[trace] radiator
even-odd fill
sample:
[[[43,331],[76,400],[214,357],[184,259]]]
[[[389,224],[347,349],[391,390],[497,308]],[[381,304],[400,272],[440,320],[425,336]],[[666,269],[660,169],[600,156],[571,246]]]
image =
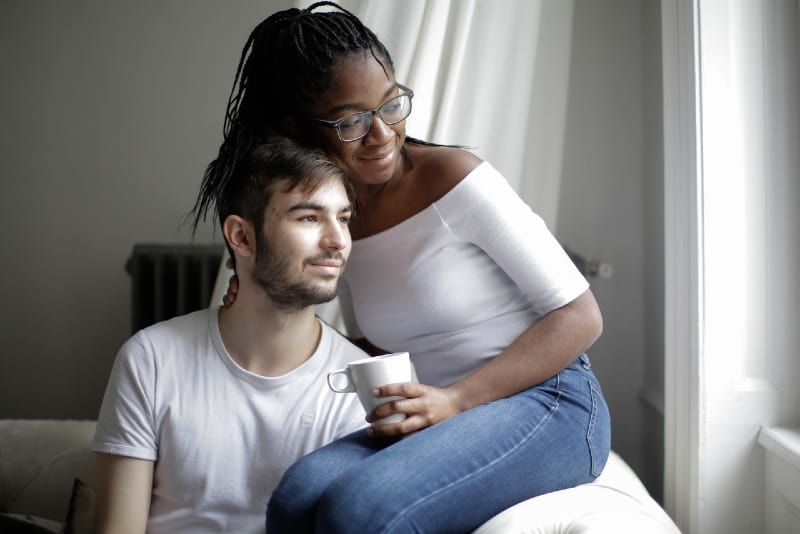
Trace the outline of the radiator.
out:
[[[224,246],[219,244],[136,244],[126,264],[126,270],[131,278],[131,334],[151,324],[207,307],[213,290]]]

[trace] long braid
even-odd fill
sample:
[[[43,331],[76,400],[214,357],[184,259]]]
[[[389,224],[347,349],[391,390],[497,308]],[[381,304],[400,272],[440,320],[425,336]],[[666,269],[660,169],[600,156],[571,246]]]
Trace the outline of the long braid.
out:
[[[230,212],[230,202],[226,193],[228,183],[238,164],[253,146],[270,134],[289,135],[286,126],[287,119],[298,115],[331,85],[339,59],[350,54],[368,52],[377,60],[387,74],[394,70],[390,54],[374,33],[353,14],[332,2],[322,0],[302,10],[293,8],[275,13],[257,25],[248,38],[242,51],[227,104],[223,128],[223,139],[217,158],[210,163],[205,171],[198,197],[191,212],[195,233],[201,220],[205,220],[210,209],[215,206],[214,218],[222,222],[223,215]],[[334,11],[315,11],[327,6]]]

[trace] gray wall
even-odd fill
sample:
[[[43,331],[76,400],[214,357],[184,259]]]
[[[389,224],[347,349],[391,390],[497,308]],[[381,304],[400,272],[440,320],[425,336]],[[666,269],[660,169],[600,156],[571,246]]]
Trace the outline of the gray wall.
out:
[[[123,266],[135,242],[189,242],[190,232],[180,221],[190,209],[206,164],[215,156],[221,137],[223,113],[241,48],[251,28],[268,13],[291,4],[287,1],[238,1],[234,4],[203,0],[189,2],[76,0],[72,2],[5,0],[0,3],[0,176],[4,185],[0,205],[3,256],[0,297],[0,417],[95,418],[108,372],[116,351],[129,334],[130,281]],[[210,224],[197,234],[197,242],[211,241]]]
[[[220,144],[223,112],[241,47],[251,28],[268,13],[291,4],[290,0],[220,2],[201,0],[189,2],[137,2],[0,0],[0,118],[0,176],[5,187],[1,200],[3,257],[0,308],[0,417],[95,418],[113,356],[129,334],[129,280],[123,266],[135,242],[188,242],[191,235],[180,219],[190,209],[204,169]],[[590,353],[612,408],[614,448],[647,480],[660,476],[660,413],[640,400],[643,392],[656,401],[663,397],[661,287],[660,61],[657,0],[576,0],[563,187],[558,225],[560,239],[589,258],[613,262],[616,274],[609,280],[593,280],[593,287],[605,315],[605,334]],[[197,241],[210,242],[212,233],[208,224],[198,234]],[[661,492],[658,477],[650,491]]]
[[[614,266],[613,278],[590,280],[604,316],[604,333],[589,353],[609,404],[612,417],[612,447],[638,472],[654,495],[660,498],[663,448],[663,325],[663,179],[661,151],[660,3],[654,0],[606,0],[599,2],[576,0],[575,8],[563,175],[558,221],[559,239],[591,260],[605,260]]]

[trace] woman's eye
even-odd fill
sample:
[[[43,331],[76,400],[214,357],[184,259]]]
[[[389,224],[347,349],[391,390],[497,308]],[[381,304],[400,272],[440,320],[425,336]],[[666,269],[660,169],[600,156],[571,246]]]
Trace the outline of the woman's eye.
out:
[[[399,102],[388,102],[382,109],[382,111],[387,114],[394,114],[399,112],[401,106]]]
[[[360,127],[366,119],[364,113],[360,113],[347,117],[340,122],[340,127],[345,129],[356,128]]]

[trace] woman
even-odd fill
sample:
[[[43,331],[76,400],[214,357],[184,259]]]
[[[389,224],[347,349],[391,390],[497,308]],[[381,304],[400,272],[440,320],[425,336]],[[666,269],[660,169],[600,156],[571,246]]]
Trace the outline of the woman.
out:
[[[391,56],[378,38],[353,15],[329,2],[319,2],[304,10],[290,9],[273,14],[254,29],[245,47],[228,106],[224,142],[204,177],[204,192],[223,187],[235,160],[256,140],[273,130],[320,148],[341,161],[355,189],[358,211],[351,224],[353,247],[340,295],[349,335],[378,352],[410,351],[421,383],[388,384],[375,392],[377,396],[398,395],[406,399],[385,404],[367,415],[370,422],[397,412],[407,414],[406,420],[354,434],[311,453],[289,469],[268,504],[268,532],[467,532],[511,505],[537,495],[591,481],[602,471],[610,448],[610,423],[606,405],[585,353],[602,331],[602,317],[587,283],[537,215],[528,208],[493,167],[462,148],[433,145],[406,137],[404,120],[410,114],[413,91],[395,80]],[[194,214],[199,218],[208,206],[200,199]]]

